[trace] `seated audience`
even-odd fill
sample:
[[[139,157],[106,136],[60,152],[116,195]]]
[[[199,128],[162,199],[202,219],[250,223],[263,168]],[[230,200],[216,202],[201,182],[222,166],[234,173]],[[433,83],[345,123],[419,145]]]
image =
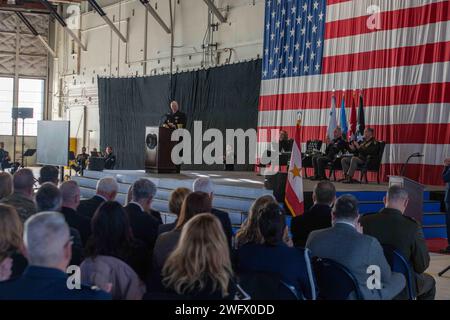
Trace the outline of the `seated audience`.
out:
[[[156,187],[149,179],[139,179],[132,185],[132,200],[125,208],[126,212],[128,213],[129,221],[134,237],[144,242],[149,252],[152,252],[153,250],[158,233],[158,225],[161,223],[159,219],[161,220],[160,213],[151,209],[152,201],[156,193]]]
[[[156,242],[153,254],[153,264],[155,272],[158,273],[162,268],[167,258],[177,245],[184,225],[194,216],[201,213],[206,213],[211,211],[211,200],[208,194],[201,192],[193,192],[188,195],[183,202],[179,218],[175,227],[173,230],[159,235]]]
[[[33,216],[25,222],[24,239],[25,250],[29,262],[29,266],[19,278],[7,281],[0,282],[0,300],[92,300],[109,299],[112,297],[103,291],[93,289],[82,284],[80,289],[72,290],[68,287],[68,274],[65,272],[71,259],[71,242],[69,229],[64,218],[61,214],[54,212],[43,212]]]
[[[111,177],[106,177],[101,179],[97,182],[96,191],[96,195],[89,199],[81,200],[77,210],[80,214],[92,219],[95,212],[101,204],[107,201],[114,201],[117,195],[118,191],[118,184],[115,178]]]
[[[347,142],[343,139],[341,127],[337,127],[333,132],[334,138],[330,142],[328,136],[326,141],[327,145],[326,147],[325,154],[320,153],[312,157],[312,162],[314,170],[314,177],[310,180],[327,180],[325,170],[329,162],[334,162],[339,153],[346,151],[347,147]]]
[[[178,244],[165,263],[162,273],[163,278],[162,282],[165,288],[169,292],[173,292],[183,299],[208,300],[234,299],[236,288],[233,278],[233,273],[230,258],[229,247],[220,222],[216,217],[208,213],[196,215],[186,223],[181,233],[180,240]]]
[[[183,202],[187,196],[191,193],[191,190],[187,188],[177,188],[170,194],[168,207],[169,205],[169,211],[177,216],[177,219],[172,223],[163,224],[159,225],[158,230],[158,235],[172,230],[174,229],[178,221],[178,217],[180,216],[181,209]]]
[[[326,229],[313,231],[309,236],[305,246],[311,250],[312,256],[331,259],[347,267],[357,280],[364,299],[373,300],[388,300],[392,299],[404,289],[406,282],[404,276],[398,273],[392,272],[390,267],[384,255],[383,249],[377,239],[362,233],[361,227],[358,222],[359,216],[357,199],[350,195],[344,195],[337,199],[332,211],[333,227]],[[367,268],[372,265],[377,265],[380,269],[381,281],[381,289],[369,289],[367,285],[367,281],[370,274],[367,273]],[[349,298],[353,298],[352,293]]]
[[[110,256],[121,260],[133,269],[143,282],[145,281],[150,270],[151,256],[144,243],[134,238],[130,226],[128,215],[122,206],[118,203],[114,201],[109,201],[102,204],[96,212],[91,222],[92,229],[92,233],[86,247],[86,258],[94,259],[99,256]]]
[[[69,227],[76,229],[80,234],[81,240],[84,246],[85,246],[90,235],[91,231],[90,219],[83,215],[77,212],[78,207],[80,202],[80,189],[76,181],[66,181],[60,185],[60,189],[62,200],[61,212],[65,217]]]
[[[218,209],[213,208],[210,212],[214,215],[220,220],[228,242],[231,247],[232,238],[233,234],[231,222],[227,212],[222,211]],[[210,196],[211,202],[213,204],[214,192],[214,184],[210,179],[205,177],[201,177],[196,179],[193,183],[193,191],[196,192],[198,191],[206,193]]]
[[[410,262],[415,274],[417,298],[421,300],[430,300],[434,299],[436,291],[436,284],[434,278],[430,275],[423,272],[429,267],[430,261],[430,257],[421,225],[412,218],[404,215],[408,202],[408,195],[407,191],[399,186],[391,186],[388,190],[385,200],[385,208],[376,214],[364,216],[360,219],[365,234],[375,237],[381,244],[391,246],[397,250]],[[405,292],[399,298],[407,297]]]
[[[302,295],[308,298],[313,298],[310,278],[308,274],[308,266],[309,262],[305,258],[305,251],[302,249],[289,247],[283,240],[284,235],[287,231],[284,214],[283,210],[276,203],[269,203],[260,209],[257,224],[263,240],[263,243],[248,243],[240,247],[237,251],[237,256],[236,273],[245,273],[262,272],[280,275],[282,281],[296,289],[298,296]]]
[[[270,203],[277,203],[273,196],[269,195],[264,195],[255,200],[249,210],[248,218],[242,223],[241,228],[237,232],[235,238],[235,248],[237,249],[242,246],[249,243],[262,244],[264,240],[259,229],[258,224],[260,209],[266,205]]]
[[[24,247],[23,246],[23,225],[16,211],[12,206],[0,204],[0,262],[10,257],[12,264],[10,278],[12,279],[21,275],[25,269],[28,263],[23,254]]]
[[[40,170],[40,176],[38,180],[40,185],[41,185],[47,182],[54,183],[52,184],[58,185],[59,181],[59,171],[57,167],[50,165],[44,165]]]
[[[366,128],[364,131],[364,141],[361,143],[359,143],[355,140],[351,141],[348,147],[350,152],[351,152],[355,155],[351,157],[343,157],[341,161],[342,166],[345,180],[344,183],[353,183],[353,176],[359,165],[365,164],[370,157],[376,157],[378,150],[378,143],[374,136],[374,129],[370,128]]]
[[[60,212],[62,203],[62,195],[60,191],[55,184],[49,182],[45,182],[39,189],[36,194],[35,199],[36,197],[37,212],[44,212],[48,211],[55,212]],[[69,226],[70,233],[72,238],[72,256],[71,265],[79,265],[83,258],[83,245],[80,234],[78,230]]]
[[[34,195],[34,177],[32,171],[29,169],[23,168],[14,173],[13,178],[13,193],[10,195],[2,199],[0,202],[6,204],[13,206],[16,210],[20,217],[22,222],[23,222],[27,219],[32,215],[36,213],[36,207],[35,203],[33,199]]]
[[[13,181],[12,176],[10,173],[6,172],[0,172],[0,201],[4,198],[5,198],[11,195],[13,191]]]
[[[334,184],[328,181],[322,181],[315,185],[313,192],[313,196],[314,205],[302,215],[294,217],[291,221],[291,232],[294,244],[297,247],[305,247],[307,239],[310,233],[315,230],[331,227],[331,208],[336,198],[336,190]]]

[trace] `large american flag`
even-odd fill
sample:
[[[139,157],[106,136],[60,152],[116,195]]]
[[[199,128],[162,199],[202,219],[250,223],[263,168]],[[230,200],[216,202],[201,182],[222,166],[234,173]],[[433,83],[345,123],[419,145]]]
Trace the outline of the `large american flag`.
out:
[[[332,94],[335,89],[338,106],[343,95],[349,109],[354,89],[363,94],[367,127],[374,127],[377,140],[387,141],[383,159],[382,176],[399,174],[400,168],[410,154],[417,152],[423,153],[425,157],[413,159],[407,169],[407,175],[425,184],[441,184],[442,162],[450,154],[450,0],[266,0],[265,5],[264,44],[261,93],[259,109],[258,129],[278,130],[285,129],[293,137],[299,108],[303,111],[302,140],[325,139]],[[259,134],[259,153],[267,149],[271,134]]]

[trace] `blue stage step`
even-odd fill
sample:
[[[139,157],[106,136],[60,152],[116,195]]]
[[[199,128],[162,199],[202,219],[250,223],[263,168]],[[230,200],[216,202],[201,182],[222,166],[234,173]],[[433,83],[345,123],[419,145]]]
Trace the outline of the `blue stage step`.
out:
[[[425,213],[423,217],[423,223],[421,223],[425,226],[434,225],[445,225],[446,223],[446,215],[445,213],[437,212],[435,213]]]
[[[381,201],[360,201],[359,204],[359,212],[362,214],[368,213],[377,212],[380,210],[384,207],[384,203]],[[438,201],[434,201],[426,200],[428,201],[424,201],[423,208],[424,212],[439,212],[440,210],[440,202]]]
[[[338,197],[344,194],[350,194],[354,196],[360,201],[383,201],[384,196],[386,195],[386,191],[355,191],[351,192],[336,192],[337,197]],[[423,200],[425,201],[430,200],[430,192],[426,190],[423,194]]]
[[[423,228],[425,239],[440,238],[447,238],[447,236],[446,225],[424,225]]]

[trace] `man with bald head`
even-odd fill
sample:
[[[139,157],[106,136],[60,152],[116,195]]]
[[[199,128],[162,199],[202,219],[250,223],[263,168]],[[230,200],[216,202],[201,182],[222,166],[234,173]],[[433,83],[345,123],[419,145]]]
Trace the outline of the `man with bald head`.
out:
[[[1,203],[7,204],[13,206],[17,211],[23,223],[24,221],[37,212],[36,205],[34,201],[34,194],[33,189],[35,180],[32,171],[24,168],[16,172],[13,176],[13,185],[14,191],[11,195],[6,197],[2,199]]]
[[[66,181],[59,187],[62,197],[62,207],[60,211],[64,216],[69,227],[76,229],[80,234],[82,243],[85,245],[91,233],[90,222],[89,218],[78,213],[77,209],[80,203],[80,189],[76,181]]]
[[[171,101],[170,106],[171,112],[170,112],[165,115],[165,119],[162,125],[164,127],[174,129],[182,128],[186,128],[186,124],[187,120],[186,118],[186,114],[180,111],[179,109],[179,105],[177,101]]]

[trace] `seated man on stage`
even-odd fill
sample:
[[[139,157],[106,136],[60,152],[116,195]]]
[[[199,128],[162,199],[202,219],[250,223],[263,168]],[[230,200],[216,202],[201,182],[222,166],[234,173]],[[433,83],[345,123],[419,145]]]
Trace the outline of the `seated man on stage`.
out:
[[[76,160],[76,165],[74,164],[70,167],[73,169],[78,173],[84,174],[83,173],[87,166],[87,162],[89,158],[89,156],[86,152],[86,147],[82,147],[82,153],[77,155]]]
[[[4,142],[0,142],[0,170],[3,171],[5,170],[3,169],[9,168],[11,167],[10,160],[11,160],[9,155],[8,151],[4,150]]]
[[[116,162],[116,157],[113,153],[113,150],[111,146],[108,146],[106,149],[105,160],[105,164],[104,168],[109,170],[113,170],[115,166]]]
[[[375,157],[378,152],[378,143],[374,137],[374,128],[366,128],[364,131],[364,141],[361,143],[356,142],[358,141],[352,140],[349,144],[349,151],[355,155],[351,157],[346,157],[342,158],[341,162],[343,170],[344,176],[344,183],[354,183],[353,176],[358,166],[363,164],[367,161],[369,157]]]
[[[312,162],[314,169],[314,177],[311,178],[311,180],[327,180],[325,173],[325,169],[328,163],[335,161],[336,157],[340,152],[344,152],[348,149],[347,143],[342,136],[342,131],[340,127],[337,127],[333,133],[334,139],[330,142],[328,136],[326,140],[327,146],[324,154],[320,154],[312,156]]]
[[[165,119],[162,124],[161,126],[167,128],[175,129],[179,129],[186,128],[186,123],[187,121],[186,114],[180,111],[179,110],[179,106],[177,102],[173,100],[170,104],[170,106],[171,112],[170,112],[165,115]]]
[[[283,130],[280,130],[279,143],[279,151],[280,153],[285,152],[292,152],[293,140],[289,138],[287,131]]]

